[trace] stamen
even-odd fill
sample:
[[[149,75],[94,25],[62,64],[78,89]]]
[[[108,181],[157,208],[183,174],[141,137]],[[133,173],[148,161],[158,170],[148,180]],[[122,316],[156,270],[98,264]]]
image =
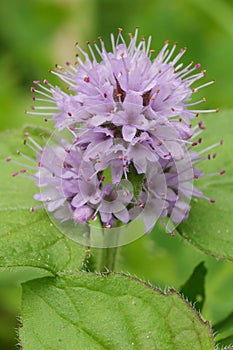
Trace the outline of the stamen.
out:
[[[32,166],[25,164],[22,163],[15,160],[12,160],[12,163],[17,165],[19,166],[26,167],[26,168],[34,170],[34,171],[38,169],[37,168],[36,166]],[[22,173],[24,173],[27,171],[23,169],[19,171]],[[35,159],[34,162],[35,164]]]
[[[31,106],[32,110],[57,110],[59,109],[55,106]]]
[[[190,112],[195,113],[213,113],[218,112],[218,109],[213,109],[211,110],[190,110]]]
[[[178,44],[176,41],[173,45],[172,50],[171,48],[170,52],[164,61],[164,63],[167,63],[170,59],[174,52]]]
[[[173,65],[174,66],[180,59],[185,53],[187,50],[187,48],[182,48],[184,49],[181,49],[179,54],[172,60],[174,61],[171,61]]]
[[[17,154],[30,161],[31,162],[36,163],[35,159],[32,158],[25,154],[20,151],[17,151]]]
[[[190,70],[188,69],[193,65],[193,61],[185,67],[180,71],[178,73],[178,71],[183,65],[183,63],[182,63],[175,67],[176,77],[178,77],[182,74]]]
[[[35,210],[44,208],[44,204],[40,205],[39,205],[35,207],[31,207],[30,209],[30,213],[31,211],[32,213],[36,211]]]
[[[192,89],[192,91],[193,93],[199,91],[201,89],[213,84],[214,82],[215,84],[215,80],[213,80],[208,82],[204,84],[203,84],[198,87]]]
[[[76,84],[75,80],[65,75],[61,72],[53,70],[52,69],[51,73],[57,76],[67,84],[71,87],[75,87],[76,85]]]
[[[46,117],[52,116],[50,117],[54,116],[54,113],[39,112],[25,111],[25,113],[29,115],[40,116],[40,117],[43,116],[48,116]]]
[[[205,100],[207,99],[203,98],[201,100],[188,104],[185,105],[187,106],[191,106],[196,105],[207,101]]]
[[[12,173],[12,176],[15,177],[19,174],[19,172],[16,172]]]
[[[222,140],[219,141],[221,142],[212,145],[204,149],[199,152],[199,155],[207,152],[214,148],[215,148],[223,143],[221,143]]]
[[[40,151],[41,151],[44,149],[31,137],[30,136],[28,133],[25,133],[24,136],[27,137],[30,142]]]
[[[111,37],[112,50],[114,53],[116,48],[115,43],[115,39],[113,34],[111,32],[110,39]]]
[[[103,55],[96,42],[94,42],[94,46],[101,59],[103,59]]]
[[[149,54],[150,51],[151,53],[150,47],[152,38],[153,37],[149,36],[147,44],[146,53],[147,57]]]
[[[89,41],[88,43],[87,41],[87,45],[92,57],[93,62],[96,63],[97,61],[96,57],[92,48]]]
[[[205,130],[206,128],[207,127],[203,126],[203,122],[201,121],[197,123],[199,124],[198,125],[201,130]]]

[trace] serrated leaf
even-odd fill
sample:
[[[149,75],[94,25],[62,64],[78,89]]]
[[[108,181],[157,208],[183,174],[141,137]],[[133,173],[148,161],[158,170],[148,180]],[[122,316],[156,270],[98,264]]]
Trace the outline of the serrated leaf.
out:
[[[191,211],[188,220],[179,225],[178,232],[192,244],[207,254],[220,258],[229,260],[233,260],[233,240],[231,216],[233,211],[233,184],[232,180],[233,174],[233,167],[232,158],[233,150],[232,133],[233,135],[232,111],[227,111],[212,119],[210,123],[206,123],[208,127],[203,136],[203,140],[206,139],[210,145],[223,137],[224,142],[223,146],[215,150],[218,154],[216,160],[207,161],[200,168],[204,168],[206,173],[211,172],[218,172],[224,168],[226,172],[225,176],[208,177],[205,179],[198,179],[196,185],[209,197],[215,199],[216,203],[210,203],[203,199],[196,199],[191,202]]]
[[[61,350],[67,349],[72,350],[80,349],[85,350],[110,349],[160,350],[201,349],[206,350],[214,348],[213,336],[208,323],[203,321],[197,312],[176,292],[172,290],[165,294],[142,281],[125,275],[115,274],[108,274],[104,276],[81,272],[76,274],[62,275],[56,278],[44,278],[39,281],[31,281],[23,285],[23,295],[22,312],[23,326],[20,330],[20,339],[24,350],[40,349]]]
[[[19,149],[23,139],[23,132],[12,131],[1,134],[0,143],[0,151],[1,157],[0,164],[1,168],[0,179],[0,190],[1,194],[0,209],[0,270],[1,274],[0,281],[8,282],[13,281],[17,283],[31,279],[55,274],[56,272],[61,271],[80,268],[84,255],[85,248],[70,240],[63,235],[51,222],[44,209],[40,209],[31,214],[30,208],[34,203],[33,196],[38,190],[31,180],[21,177],[12,177],[11,174],[20,168],[17,164],[5,162],[5,158],[13,155],[13,157],[22,163],[23,159],[17,159],[16,151]],[[35,137],[42,131],[41,129],[27,128]],[[43,131],[44,134],[48,131]]]
[[[205,276],[207,272],[207,271],[204,265],[204,262],[202,262],[196,266],[192,274],[185,284],[181,287],[180,292],[182,294],[193,304],[196,309],[196,310],[201,311],[205,300]]]

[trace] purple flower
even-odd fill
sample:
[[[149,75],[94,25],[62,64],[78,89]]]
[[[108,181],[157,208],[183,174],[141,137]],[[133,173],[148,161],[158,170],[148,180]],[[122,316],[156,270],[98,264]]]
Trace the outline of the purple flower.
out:
[[[185,52],[185,48],[175,54],[177,43],[169,50],[167,41],[159,53],[152,61],[154,51],[150,49],[151,39],[138,41],[138,29],[133,37],[131,34],[127,45],[120,30],[116,40],[111,35],[112,51],[107,53],[102,39],[100,39],[100,48],[94,43],[95,50],[88,44],[90,56],[79,47],[83,59],[77,57],[78,65],[74,66],[68,63],[66,69],[58,67],[53,73],[68,84],[68,93],[50,84],[47,80],[42,84],[38,81],[34,81],[33,100],[41,102],[39,106],[33,106],[31,114],[44,115],[45,121],[54,120],[58,133],[49,144],[43,147],[38,144],[27,134],[27,143],[36,152],[35,171],[32,175],[41,191],[34,198],[43,203],[49,212],[53,212],[55,217],[62,222],[72,220],[79,224],[90,223],[98,219],[103,228],[115,227],[119,222],[124,225],[138,219],[143,221],[146,232],[150,232],[159,219],[172,234],[176,226],[188,217],[190,209],[189,203],[193,196],[204,198],[214,202],[193,185],[194,180],[204,176],[203,171],[195,166],[199,163],[212,157],[208,152],[218,144],[196,151],[202,142],[199,134],[205,129],[201,121],[193,128],[189,122],[200,113],[212,112],[218,110],[196,110],[192,107],[206,100],[190,103],[190,97],[204,87],[214,82],[212,81],[193,88],[193,83],[202,78],[206,72],[198,72],[200,64],[184,66],[179,61]],[[66,129],[70,132],[69,142],[59,136],[59,131]],[[25,176],[25,168],[21,170],[21,175]],[[20,172],[14,172],[14,177]]]
[[[71,144],[62,139],[58,140],[57,137],[52,141],[60,143],[56,146],[48,145],[44,148],[37,144],[39,150],[36,156],[34,167],[37,171],[33,177],[36,181],[37,186],[42,190],[33,197],[37,200],[43,202],[49,212],[54,212],[55,217],[63,221],[71,219],[78,223],[83,223],[89,220],[95,220],[99,214],[104,227],[110,227],[117,219],[124,223],[130,222],[128,207],[133,198],[132,187],[128,181],[121,180],[122,173],[115,185],[112,180],[110,184],[105,182],[105,177],[103,174],[108,172],[108,167],[112,165],[113,180],[116,176],[115,171],[118,171],[114,163],[114,159],[111,158],[111,162],[105,162],[100,171],[94,168],[99,164],[100,159],[96,157],[92,159],[87,155],[89,151],[88,146],[83,151],[84,145],[80,146],[75,138]],[[30,143],[36,144],[36,142],[27,133],[27,143],[30,148]],[[103,140],[97,137],[101,148],[103,145]],[[98,137],[101,133],[96,133]]]
[[[127,141],[131,141],[135,136],[137,131],[153,129],[154,124],[165,124],[169,121],[174,122],[178,130],[183,133],[183,123],[189,125],[190,121],[199,113],[211,112],[214,110],[205,110],[189,109],[194,105],[204,102],[205,98],[190,104],[190,97],[204,87],[214,82],[211,81],[194,88],[191,86],[206,75],[205,71],[199,72],[200,65],[191,63],[184,67],[179,61],[187,49],[182,49],[175,55],[177,44],[176,42],[169,51],[169,42],[166,42],[159,54],[153,59],[154,50],[150,50],[151,36],[146,43],[144,38],[138,41],[138,28],[134,36],[130,35],[128,46],[122,35],[122,30],[120,29],[116,40],[111,35],[112,47],[112,52],[107,52],[103,41],[100,37],[100,48],[94,43],[95,52],[88,42],[89,55],[78,46],[79,51],[83,57],[78,56],[76,67],[67,62],[67,68],[58,67],[52,72],[67,84],[70,93],[64,92],[59,88],[52,86],[46,79],[42,85],[39,81],[34,81],[35,87],[32,88],[33,100],[40,101],[40,106],[33,106],[32,114],[44,115],[46,119],[50,118],[56,122],[56,128],[61,129],[70,125],[80,123],[89,127],[110,123],[116,126],[122,126],[122,136]]]
[[[63,222],[71,219],[80,224],[93,222],[98,216],[103,227],[108,228],[115,226],[118,221],[125,224],[137,219],[143,220],[146,232],[150,232],[158,220],[162,222],[168,231],[172,233],[176,226],[182,221],[187,219],[190,209],[189,203],[192,197],[202,197],[214,203],[214,200],[207,197],[192,184],[194,180],[205,176],[201,169],[196,168],[197,163],[216,157],[214,153],[211,158],[209,151],[218,145],[218,143],[198,152],[193,149],[202,142],[199,137],[197,141],[189,140],[189,146],[185,143],[181,144],[179,157],[169,157],[160,156],[156,149],[152,148],[150,139],[146,136],[134,143],[129,143],[122,139],[113,139],[112,134],[100,129],[93,128],[77,135],[72,133],[73,142],[69,143],[63,139],[55,138],[58,145],[49,145],[42,147],[35,142],[31,137],[27,134],[28,144],[32,143],[37,145],[39,150],[34,166],[37,171],[34,177],[41,192],[35,195],[35,199],[43,203],[49,212],[54,212],[54,217]],[[194,131],[195,140],[202,131],[198,126]],[[24,177],[27,170],[23,169],[13,176],[21,172]],[[206,175],[222,175],[224,171],[218,173]],[[93,153],[89,152],[93,143]],[[170,224],[165,221],[168,217]],[[203,124],[199,124],[203,129]]]

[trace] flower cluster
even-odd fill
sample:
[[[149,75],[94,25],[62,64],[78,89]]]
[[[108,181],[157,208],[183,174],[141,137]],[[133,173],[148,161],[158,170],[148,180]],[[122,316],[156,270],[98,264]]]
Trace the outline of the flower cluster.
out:
[[[187,49],[182,49],[176,54],[177,42],[169,50],[169,42],[165,43],[158,55],[153,59],[154,50],[150,49],[151,38],[138,40],[138,29],[130,36],[128,45],[124,39],[120,28],[116,39],[111,35],[112,51],[107,53],[102,37],[99,45],[87,43],[89,54],[78,47],[80,53],[74,66],[67,62],[67,68],[58,67],[52,72],[68,85],[66,92],[57,86],[51,85],[47,80],[34,82],[32,99],[36,102],[30,114],[43,116],[45,121],[53,120],[58,133],[65,129],[69,131],[69,141],[63,137],[54,136],[55,143],[42,147],[27,134],[28,144],[36,148],[37,158],[35,167],[37,171],[34,177],[42,192],[34,196],[36,200],[43,202],[49,212],[53,212],[57,219],[64,221],[71,219],[78,223],[88,223],[98,218],[104,228],[114,227],[118,221],[125,225],[138,217],[143,220],[146,232],[150,232],[157,220],[161,220],[173,236],[173,228],[188,217],[190,207],[189,202],[193,196],[202,197],[214,202],[193,186],[193,180],[203,176],[203,172],[195,166],[199,162],[212,157],[209,152],[216,144],[198,152],[194,148],[201,143],[200,133],[205,129],[201,120],[195,127],[191,127],[190,120],[195,118],[201,113],[214,112],[218,110],[195,109],[197,104],[205,102],[204,98],[199,101],[190,102],[192,95],[204,87],[213,83],[212,81],[193,87],[194,83],[205,76],[205,71],[200,71],[200,64],[191,63],[184,67],[180,60]]]

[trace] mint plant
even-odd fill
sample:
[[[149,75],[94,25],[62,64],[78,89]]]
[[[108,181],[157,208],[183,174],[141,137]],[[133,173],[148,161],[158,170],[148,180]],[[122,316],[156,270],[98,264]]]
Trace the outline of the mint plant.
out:
[[[68,85],[66,90],[50,84],[48,80],[34,82],[32,89],[34,105],[28,114],[43,116],[45,123],[52,123],[52,128],[40,128],[26,127],[23,131],[2,135],[3,150],[7,157],[3,169],[2,189],[4,193],[0,211],[2,226],[0,241],[1,249],[2,282],[22,284],[22,325],[19,329],[19,344],[24,349],[176,349],[187,348],[208,350],[215,347],[214,334],[209,322],[204,321],[200,314],[205,298],[203,265],[196,269],[180,293],[171,288],[164,292],[148,283],[119,271],[114,272],[120,247],[133,241],[159,227],[169,234],[171,239],[178,233],[207,254],[231,260],[233,256],[229,234],[231,200],[223,196],[229,189],[229,179],[218,181],[218,176],[224,175],[227,164],[223,160],[210,171],[204,163],[211,164],[216,157],[216,149],[224,141],[205,140],[206,128],[204,121],[197,119],[201,113],[217,112],[218,110],[196,109],[196,105],[205,102],[204,98],[197,101],[190,100],[198,91],[214,82],[195,83],[206,76],[206,71],[200,71],[200,63],[183,66],[180,60],[187,49],[182,49],[176,54],[177,43],[170,48],[167,41],[157,56],[150,48],[151,38],[138,40],[138,29],[130,35],[128,45],[119,28],[117,38],[111,35],[112,51],[108,52],[101,37],[100,45],[87,43],[89,54],[78,47],[80,53],[74,66],[67,61],[66,68],[58,66],[51,72]],[[224,215],[223,234],[218,233],[219,211]],[[16,151],[21,137],[24,141],[23,150]],[[13,175],[9,183],[9,171]]]

